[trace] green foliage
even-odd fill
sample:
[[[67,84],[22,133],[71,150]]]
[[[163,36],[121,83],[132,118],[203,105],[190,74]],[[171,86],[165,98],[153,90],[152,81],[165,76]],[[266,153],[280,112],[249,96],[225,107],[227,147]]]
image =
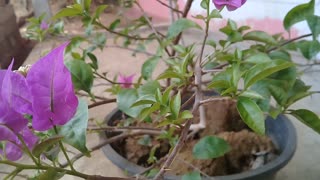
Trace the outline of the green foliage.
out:
[[[146,80],[150,79],[152,76],[152,74],[159,61],[160,58],[156,56],[154,56],[145,61],[142,67],[141,73],[143,78]]]
[[[212,136],[205,136],[207,137],[203,137],[199,142],[197,142],[193,148],[193,156],[197,159],[207,159],[216,158],[222,156],[226,153],[231,150],[231,148],[228,143],[224,140],[218,137]]]
[[[83,99],[79,99],[79,104],[76,113],[72,119],[66,124],[60,128],[59,133],[60,136],[61,134],[64,138],[63,141],[79,150],[81,152],[89,156],[89,152],[86,146],[86,142],[87,126],[89,117],[88,108],[86,101]]]
[[[40,158],[40,155],[44,152],[45,152],[50,148],[59,142],[65,137],[62,136],[53,136],[51,137],[47,139],[46,139],[40,143],[35,146],[32,151],[32,153],[35,157]]]
[[[311,16],[313,16],[314,12],[314,10],[315,0],[312,0],[308,3],[299,5],[290,10],[286,15],[283,22],[285,29],[288,30],[295,24],[302,21],[306,20]]]
[[[176,21],[172,24],[170,26],[168,30],[167,38],[168,37],[170,39],[175,37],[181,33],[182,32],[190,28],[194,28],[201,29],[201,26],[200,26],[193,21],[192,21],[188,19],[182,18]]]
[[[193,172],[185,174],[182,176],[182,180],[201,180],[202,179],[200,173],[198,172]]]
[[[257,133],[262,135],[265,134],[265,118],[262,111],[261,110],[257,104],[252,100],[246,97],[240,97],[238,100],[237,104],[237,108],[240,115],[243,121],[253,130]]]
[[[297,110],[291,110],[290,113],[292,115],[302,122],[303,123],[314,130],[315,131],[320,134],[320,120],[318,115],[317,115],[313,112],[309,110],[305,109],[299,109]]]
[[[277,42],[273,37],[265,32],[261,31],[252,31],[247,33],[243,36],[244,41],[245,40],[252,40],[268,44],[275,45]]]

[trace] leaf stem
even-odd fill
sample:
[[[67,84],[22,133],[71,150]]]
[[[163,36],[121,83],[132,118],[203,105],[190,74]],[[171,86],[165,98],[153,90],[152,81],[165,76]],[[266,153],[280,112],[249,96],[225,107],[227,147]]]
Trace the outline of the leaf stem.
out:
[[[71,162],[69,157],[63,144],[61,140],[60,139],[59,144],[60,148],[62,151],[64,155],[67,160],[68,164],[69,164],[72,171],[77,172],[74,168],[72,162]],[[57,135],[58,135],[58,131],[56,126],[54,126],[54,130]]]

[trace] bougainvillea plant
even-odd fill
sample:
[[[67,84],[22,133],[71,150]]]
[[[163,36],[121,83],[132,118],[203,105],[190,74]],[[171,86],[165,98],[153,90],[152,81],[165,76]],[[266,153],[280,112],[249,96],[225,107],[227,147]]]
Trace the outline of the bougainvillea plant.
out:
[[[129,136],[148,134],[159,135],[159,139],[168,139],[171,146],[171,152],[161,160],[149,156],[150,161],[162,163],[161,167],[154,175],[154,179],[161,179],[172,163],[187,137],[189,131],[196,132],[206,127],[206,120],[202,110],[204,104],[222,97],[236,101],[239,114],[248,127],[258,134],[265,134],[265,114],[275,118],[280,114],[290,114],[320,134],[320,121],[319,116],[307,109],[294,110],[290,108],[293,103],[314,93],[301,79],[290,52],[295,51],[300,52],[308,60],[312,61],[320,50],[320,44],[317,39],[320,33],[319,28],[320,17],[314,14],[315,0],[297,6],[288,12],[283,22],[285,29],[289,31],[294,24],[306,20],[312,33],[291,39],[286,39],[279,35],[271,35],[262,31],[251,30],[248,26],[239,26],[231,20],[219,31],[225,35],[223,39],[219,40],[208,38],[210,22],[222,18],[220,12],[225,8],[232,13],[237,13],[237,8],[245,8],[246,0],[202,0],[200,6],[207,12],[193,17],[187,17],[194,0],[187,0],[184,7],[170,6],[161,1],[157,1],[168,8],[179,18],[170,25],[165,33],[158,31],[155,27],[151,18],[147,16],[138,1],[132,0],[130,4],[140,9],[143,15],[127,27],[119,29],[120,18],[109,24],[103,24],[99,18],[108,5],[100,5],[94,10],[91,6],[91,0],[77,0],[71,5],[63,9],[55,15],[51,22],[44,21],[44,16],[29,19],[28,36],[42,42],[47,36],[62,33],[63,23],[55,20],[67,17],[81,17],[86,35],[74,37],[50,52],[31,66],[22,67],[17,71],[12,71],[13,61],[7,70],[0,70],[0,163],[14,168],[4,179],[12,179],[25,170],[36,170],[35,179],[58,179],[67,174],[86,179],[113,179],[115,178],[84,174],[76,170],[72,163],[84,156],[90,157],[90,153],[105,145]],[[125,114],[132,120],[148,122],[153,122],[151,117],[158,116],[155,129],[145,131],[135,128],[103,127],[124,133],[88,149],[86,143],[88,116],[88,109],[107,103],[117,103],[118,108]],[[141,68],[141,75],[135,83],[134,79],[138,74],[126,76],[125,71],[112,79],[107,72],[99,72],[99,61],[93,52],[96,48],[104,50],[106,42],[105,34],[92,32],[96,29],[102,29],[116,36],[114,43],[121,44],[116,40],[123,38],[123,44],[117,46],[131,53],[143,53],[149,56]],[[204,151],[195,151],[195,158],[200,157],[199,153],[207,153],[206,159],[227,153],[230,148],[223,140],[217,137],[209,137],[200,141]],[[180,42],[183,32],[191,28],[204,31],[204,37],[199,49],[194,47],[200,44],[193,43],[186,45]],[[105,90],[116,96],[116,99],[108,99],[93,93],[93,79],[101,79],[107,82]],[[187,91],[193,93],[186,102],[193,102],[193,109],[184,111],[182,101]],[[153,72],[160,61],[165,62],[167,66],[160,75],[154,76]],[[213,89],[221,95],[204,100],[203,91]],[[152,41],[159,43],[156,52],[151,53],[146,51],[146,45]],[[86,100],[78,99],[76,94],[79,90],[83,92],[93,104],[87,105]],[[25,164],[17,162],[24,154],[30,158],[34,164]],[[66,146],[76,148],[80,153],[71,158]],[[200,172],[184,175],[184,178],[200,179]],[[248,47],[237,48],[236,43],[251,42]],[[200,121],[198,124],[192,122],[193,118],[199,112]],[[151,33],[140,33],[140,28],[150,28]],[[61,164],[59,153],[63,154],[67,163]],[[210,81],[206,82],[201,78],[205,75],[210,75]],[[82,44],[86,45],[81,54],[78,47]],[[211,48],[211,53],[207,54],[203,50],[207,47]],[[270,107],[271,99],[275,101],[275,107]],[[198,25],[199,21],[203,22],[204,27]],[[309,36],[313,39],[302,39]],[[180,132],[173,136],[172,132]],[[122,72],[120,66],[118,72]]]

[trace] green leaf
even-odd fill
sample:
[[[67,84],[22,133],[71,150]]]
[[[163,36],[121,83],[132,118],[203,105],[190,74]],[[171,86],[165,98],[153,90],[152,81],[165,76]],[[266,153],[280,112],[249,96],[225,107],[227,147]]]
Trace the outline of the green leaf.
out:
[[[66,124],[61,127],[59,133],[59,135],[65,136],[64,137],[63,141],[68,144],[79,150],[81,152],[89,156],[89,152],[86,146],[86,136],[88,120],[89,119],[88,106],[85,100],[83,99],[79,99],[79,102],[76,113],[72,119]]]
[[[62,178],[65,174],[66,173],[62,173],[57,171],[53,168],[50,168],[48,169],[44,172],[35,177],[36,180],[58,180]]]
[[[313,15],[315,16],[312,16],[307,19],[308,25],[313,35],[313,40],[317,40],[317,38],[320,33],[320,16]]]
[[[38,144],[33,148],[32,153],[35,157],[40,158],[40,156],[43,152],[48,151],[46,150],[60,141],[65,137],[61,136],[54,136],[52,137],[51,137],[45,140]]]
[[[181,95],[179,91],[178,94],[174,96],[172,100],[170,102],[170,109],[172,114],[175,120],[176,118],[177,120],[180,111],[181,103]]]
[[[219,73],[214,76],[213,77],[212,82],[208,84],[208,88],[221,88],[226,89],[230,87],[231,85],[232,80],[233,72],[232,68],[228,68],[224,71]]]
[[[240,94],[240,96],[245,97],[251,98],[254,99],[264,99],[264,97],[258,93],[254,91],[250,90],[247,90],[243,92]]]
[[[244,60],[246,61],[244,62],[254,63],[252,64],[257,64],[261,63],[270,62],[271,60],[271,58],[265,53],[257,52],[259,53],[255,53]]]
[[[291,26],[299,22],[306,20],[308,17],[313,16],[314,12],[314,6],[315,2],[316,1],[312,0],[308,3],[299,5],[290,10],[286,15],[283,22],[284,26],[286,30],[289,30]]]
[[[172,71],[165,71],[164,73],[160,74],[157,78],[157,80],[169,78],[171,78],[184,79],[183,75],[180,74],[176,72]]]
[[[276,72],[287,68],[294,65],[292,63],[282,60],[272,60],[274,61],[263,63],[261,63],[254,66],[250,69],[247,72],[244,78],[245,89],[246,88],[247,88],[259,80],[260,80]]]
[[[306,125],[311,128],[315,131],[320,134],[320,120],[318,116],[313,112],[309,110],[305,109],[300,109],[298,110],[294,110],[289,113]]]
[[[189,29],[190,28],[196,28],[201,29],[201,26],[200,26],[196,23],[195,22],[188,19],[182,18],[176,21],[172,24],[170,26],[168,30],[167,38],[168,37],[170,39],[175,37],[185,30]]]
[[[83,61],[79,60],[68,60],[70,61],[66,61],[65,64],[71,73],[72,75],[72,80],[74,85],[76,89],[83,90],[89,93],[90,93],[93,83],[93,73],[91,67]]]
[[[83,12],[77,8],[69,7],[68,8],[64,8],[61,10],[52,18],[53,20],[58,19],[64,17],[70,17],[79,15]]]
[[[282,88],[278,86],[270,85],[269,86],[269,90],[272,95],[276,101],[279,105],[284,106],[286,102],[288,97],[287,95],[288,95],[286,91]]]
[[[159,61],[160,58],[158,57],[152,57],[147,60],[146,60],[142,66],[141,73],[143,78],[146,80],[150,79],[152,76],[152,74]]]
[[[138,98],[135,103],[133,103],[131,107],[139,106],[141,105],[152,104],[156,102],[155,96],[153,95],[148,95],[150,94],[146,95],[145,95]]]
[[[240,97],[238,98],[237,107],[238,111],[243,121],[253,130],[257,133],[263,135],[265,134],[265,119],[263,113],[257,104],[252,100],[248,98],[244,97]]]
[[[138,93],[136,89],[121,89],[119,93],[117,95],[117,103],[119,110],[130,116],[135,118],[138,117],[138,116],[142,109],[146,107],[147,106],[140,105],[142,106],[130,107],[137,101],[138,97]]]
[[[87,52],[88,57],[91,59],[92,63],[91,62],[91,67],[96,70],[98,69],[98,61],[95,55],[89,52],[88,54]]]
[[[138,88],[138,91],[139,97],[146,95],[153,95],[153,97],[156,93],[157,89],[161,88],[159,82],[157,81],[148,81],[148,82]]]
[[[179,116],[179,119],[189,119],[193,118],[193,115],[190,111],[186,110],[184,111],[182,111]]]
[[[208,7],[209,0],[202,0],[200,4],[201,7],[206,10],[207,8],[208,10],[209,5]]]
[[[297,45],[301,52],[304,57],[310,60],[311,59],[317,55],[319,53],[320,49],[320,42],[317,40],[310,41],[304,40],[297,42]]]
[[[210,14],[209,17],[210,18],[222,18],[221,14],[220,14],[219,10],[215,9],[213,9]]]
[[[94,18],[99,18],[101,14],[108,6],[109,5],[101,5],[97,7],[94,14]]]
[[[207,159],[216,158],[222,156],[229,151],[230,151],[231,148],[227,142],[223,139],[218,137],[212,136],[205,136],[207,137],[203,137],[199,142],[197,142],[193,148],[193,156],[197,159]]]
[[[192,172],[190,173],[185,174],[182,176],[182,180],[201,180],[201,176],[199,172]]]
[[[109,29],[114,30],[118,27],[119,24],[120,26],[120,21],[121,23],[120,19],[117,19],[110,24]]]
[[[163,104],[167,104],[169,101],[169,99],[170,93],[173,87],[171,86],[169,87],[165,90],[163,94],[162,101]]]
[[[93,0],[84,0],[84,9],[88,12],[90,10],[91,2]]]
[[[270,35],[265,32],[261,31],[252,31],[247,33],[243,36],[244,41],[245,40],[251,40],[261,42],[268,44],[274,45],[277,44],[277,41]]]

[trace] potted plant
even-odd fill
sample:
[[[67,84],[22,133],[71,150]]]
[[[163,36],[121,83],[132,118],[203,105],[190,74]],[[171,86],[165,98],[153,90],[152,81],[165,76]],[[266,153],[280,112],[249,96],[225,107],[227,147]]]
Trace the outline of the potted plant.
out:
[[[317,39],[320,32],[317,26],[320,18],[314,14],[315,1],[297,6],[288,12],[284,20],[284,26],[288,31],[296,22],[307,21],[312,33],[288,40],[280,34],[272,35],[262,31],[251,30],[248,26],[239,26],[230,19],[220,31],[225,35],[221,40],[212,39],[209,35],[210,23],[222,17],[220,12],[224,7],[233,14],[245,4],[247,0],[201,0],[201,6],[207,14],[188,18],[188,13],[194,2],[189,0],[181,10],[160,2],[180,17],[170,25],[165,33],[156,28],[141,6],[138,1],[130,1],[130,7],[138,7],[143,15],[127,27],[117,28],[121,20],[117,19],[110,24],[102,24],[99,18],[107,6],[102,4],[93,10],[90,0],[78,1],[57,13],[52,22],[44,22],[43,17],[30,19],[29,36],[43,41],[48,34],[57,34],[55,20],[61,18],[75,16],[81,17],[86,35],[75,37],[55,49],[31,66],[24,67],[15,72],[11,71],[12,65],[5,71],[0,71],[0,113],[0,163],[15,168],[6,178],[13,178],[26,169],[39,170],[34,178],[60,178],[67,174],[86,179],[115,179],[115,177],[105,177],[85,174],[76,170],[73,166],[74,162],[84,156],[90,156],[90,152],[103,148],[108,157],[119,166],[126,164],[126,170],[137,178],[170,179],[196,179],[216,177],[223,179],[245,179],[270,178],[292,158],[296,143],[296,136],[294,128],[290,122],[283,114],[292,115],[316,131],[320,133],[320,121],[319,116],[307,109],[294,110],[289,107],[297,101],[314,93],[298,76],[298,71],[290,53],[294,51],[301,52],[304,57],[312,60],[319,51],[320,45]],[[94,53],[97,48],[104,49],[106,42],[105,34],[92,32],[94,28],[101,29],[115,35],[115,42],[121,38],[124,46],[114,45],[135,53],[143,53],[150,55],[141,68],[141,75],[123,75],[112,77],[106,72],[100,72],[98,60]],[[97,123],[96,127],[88,127],[88,109],[108,103],[117,103],[118,108],[107,116],[106,123]],[[197,29],[204,32],[200,45],[195,43],[186,44],[180,43],[183,32],[190,29]],[[102,132],[102,142],[94,147],[86,148],[86,131],[95,131]],[[117,98],[109,99],[95,93],[93,83],[96,78],[106,82],[106,90]],[[153,76],[153,72],[161,61],[166,63],[166,68],[158,76]],[[34,164],[24,164],[16,162],[24,153],[29,156]],[[71,158],[66,149],[66,144],[82,152]],[[146,51],[149,42],[159,43],[155,52],[151,53]],[[63,154],[68,163],[62,164],[58,162],[59,153]],[[75,91],[80,95],[85,95],[92,104],[87,105],[86,100],[77,98]],[[85,46],[80,53],[78,47],[82,42]],[[152,33],[140,33],[148,27]],[[310,36],[313,40],[300,40]],[[204,27],[199,25],[198,21],[203,22]],[[58,24],[61,33],[61,20]],[[243,42],[249,42],[244,47]],[[204,51],[209,47],[210,51]]]

